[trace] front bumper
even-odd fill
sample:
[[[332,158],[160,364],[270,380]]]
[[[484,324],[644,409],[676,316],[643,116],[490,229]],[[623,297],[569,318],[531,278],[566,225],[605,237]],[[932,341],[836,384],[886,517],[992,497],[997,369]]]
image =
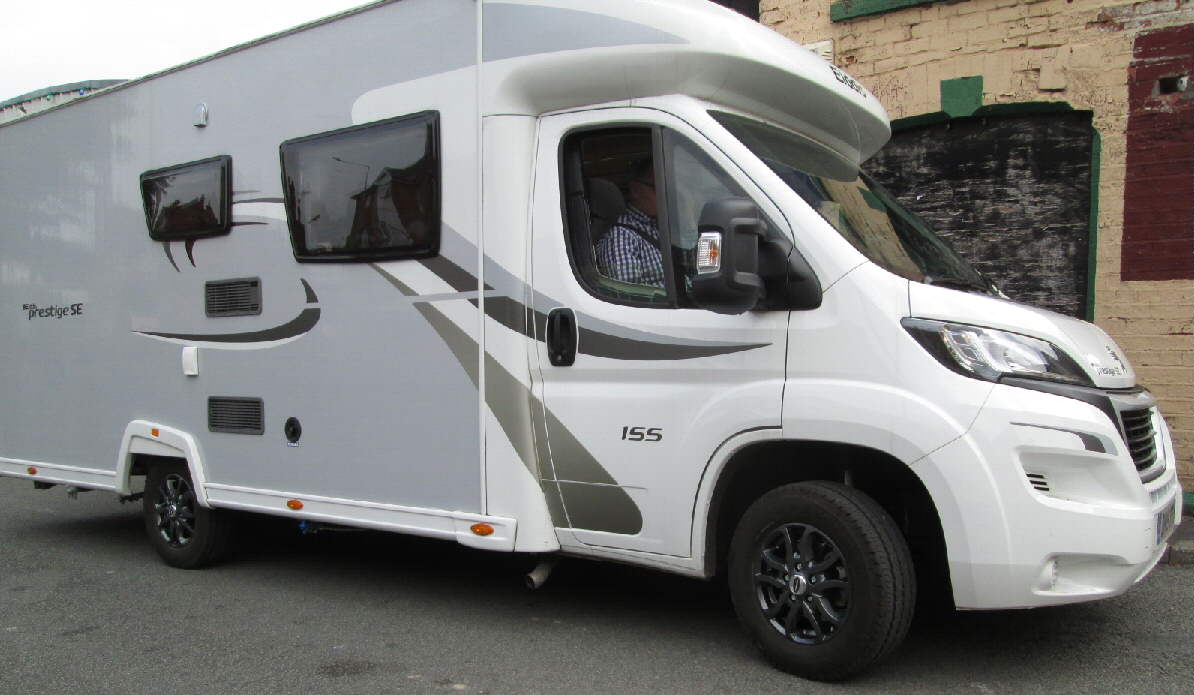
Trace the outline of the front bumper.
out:
[[[971,609],[1020,608],[1086,601],[1120,594],[1148,573],[1163,555],[1168,536],[1181,513],[1181,491],[1176,478],[1172,443],[1166,424],[1154,407],[1151,414],[1157,461],[1144,472],[1138,471],[1118,427],[1102,408],[1071,398],[1001,384],[995,388],[967,434],[913,465],[936,502],[945,532],[956,606]]]

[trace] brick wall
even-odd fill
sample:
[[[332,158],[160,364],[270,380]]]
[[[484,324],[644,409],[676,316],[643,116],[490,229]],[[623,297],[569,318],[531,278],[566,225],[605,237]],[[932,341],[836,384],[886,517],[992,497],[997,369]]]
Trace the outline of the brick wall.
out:
[[[1012,299],[1080,318],[1086,318],[1091,194],[1092,132],[1088,111],[961,118],[895,132],[889,144],[867,163],[867,171],[922,218]]]
[[[1140,67],[1150,51],[1136,42],[1150,32],[1194,24],[1192,0],[1152,0],[1144,2],[1105,0],[967,0],[916,4],[902,9],[833,22],[830,0],[760,0],[760,21],[803,45],[831,41],[835,63],[856,77],[881,99],[894,119],[942,111],[942,81],[981,75],[983,105],[1063,101],[1075,109],[1093,112],[1093,125],[1101,137],[1094,287],[1095,320],[1128,352],[1142,382],[1158,396],[1174,435],[1184,489],[1194,490],[1194,284],[1187,275],[1171,279],[1134,279],[1130,257],[1127,276],[1121,271],[1125,245],[1125,214],[1130,228],[1146,213],[1124,202],[1129,175],[1129,123],[1133,109],[1128,87],[1133,75],[1144,80]],[[1190,104],[1188,93],[1169,98],[1178,106]],[[883,6],[883,0],[868,0],[854,6]],[[1126,239],[1129,252],[1133,251],[1133,236]],[[912,4],[892,0],[888,6]],[[1180,152],[1181,142],[1169,149]],[[1183,132],[1191,131],[1188,119]]]

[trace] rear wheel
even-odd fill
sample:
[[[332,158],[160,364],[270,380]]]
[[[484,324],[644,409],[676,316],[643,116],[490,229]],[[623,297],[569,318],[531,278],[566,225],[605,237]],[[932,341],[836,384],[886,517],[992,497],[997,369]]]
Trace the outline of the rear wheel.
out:
[[[780,669],[817,680],[841,680],[861,672],[895,650],[910,627],[915,601],[915,577],[907,544],[889,515],[870,497],[854,489],[824,480],[782,486],[760,497],[744,514],[735,532],[730,550],[729,583],[732,599],[741,623],[767,658]]]
[[[156,464],[147,471],[143,501],[143,514],[146,530],[152,545],[165,562],[175,567],[190,569],[208,565],[218,560],[227,549],[232,529],[231,521],[226,514],[199,505],[192,480],[185,465],[180,463]]]

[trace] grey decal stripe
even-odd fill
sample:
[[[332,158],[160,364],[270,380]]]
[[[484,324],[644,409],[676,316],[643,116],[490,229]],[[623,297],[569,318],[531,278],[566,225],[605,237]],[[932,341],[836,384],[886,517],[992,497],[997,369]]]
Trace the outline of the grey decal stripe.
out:
[[[551,473],[539,467],[553,466],[564,457],[568,459],[566,467],[569,479],[604,483],[604,491],[593,493],[573,492],[578,508],[587,508],[590,500],[600,496],[601,504],[610,511],[601,515],[590,509],[585,521],[595,526],[567,524],[578,528],[615,533],[638,533],[642,524],[641,513],[630,497],[561,422],[540,401],[491,355],[486,354],[487,385],[486,403],[525,466],[540,483],[554,524],[564,526],[568,520],[561,498],[563,486],[550,478]],[[416,302],[414,306],[446,343],[474,385],[478,385],[476,342],[429,302]],[[405,296],[416,295],[411,288],[372,263],[372,268]],[[547,431],[532,414],[536,412],[545,413]],[[550,456],[545,445],[559,452]]]
[[[309,283],[304,279],[300,279],[304,289],[306,297],[306,302],[309,304],[314,304],[318,302],[318,299],[316,294]]]
[[[687,43],[683,38],[646,25],[594,13],[570,9],[502,3],[484,5],[483,61],[488,62],[530,55],[591,48],[646,44],[674,44]]]
[[[623,328],[580,313],[580,332],[579,349],[582,354],[621,360],[681,360],[729,354],[770,346],[770,343],[741,344],[677,338]],[[546,323],[546,313],[528,306],[513,298],[526,289],[526,284],[511,274],[487,256],[485,260],[487,277],[500,287],[501,296],[485,296],[486,315],[510,330],[542,340]],[[442,256],[421,261],[425,266],[458,291],[476,290],[477,280],[472,274]],[[534,304],[543,308],[561,305],[549,297],[536,293]],[[469,248],[477,248],[471,242],[456,235],[454,241]],[[445,229],[445,234],[456,234],[450,229]],[[485,290],[493,289],[487,281]],[[476,307],[478,300],[471,300]],[[595,325],[598,329],[585,327]],[[615,334],[624,331],[626,335]]]
[[[370,264],[370,267],[374,270],[385,280],[395,287],[401,293],[405,296],[416,296],[414,290],[393,276],[383,270],[376,264]]]
[[[633,535],[642,531],[642,520],[641,513],[631,497],[621,487],[568,482],[559,482],[559,486],[572,523],[573,528],[619,534]]]
[[[708,346],[656,343],[615,336],[587,329],[582,325],[579,329],[579,352],[583,354],[622,360],[681,360],[735,353],[769,346],[769,343],[762,343],[722,346]]]
[[[237,343],[271,342],[297,337],[310,331],[319,321],[321,310],[317,307],[308,307],[289,322],[272,328],[256,331],[231,334],[195,334],[136,331],[132,332],[142,335],[159,338],[188,341],[239,344]],[[303,286],[308,306],[317,303],[318,299],[314,291],[305,279],[299,279]]]
[[[285,324],[264,330],[231,334],[194,334],[134,331],[139,334],[154,337],[179,340],[201,342],[234,343],[271,342],[297,337],[308,332],[318,323],[320,316],[320,308],[309,308],[303,310],[297,317]]]
[[[173,256],[169,241],[162,241],[162,245],[165,251],[166,256],[171,264],[177,272],[181,272]]]
[[[528,311],[522,303],[505,296],[487,296],[485,301],[486,309],[486,315],[493,319],[501,325],[521,335],[528,335]],[[475,307],[479,304],[478,300],[470,300]]]
[[[459,292],[476,291],[478,283],[475,276],[458,265],[442,256],[436,256],[420,260],[420,263],[433,272],[455,290]],[[487,290],[493,288],[486,286]]]
[[[1080,440],[1086,450],[1097,453],[1109,453],[1106,444],[1097,436],[1093,434],[1064,428],[1019,422],[1012,422],[1013,425],[1064,432],[1077,436]]]
[[[582,324],[579,329],[579,353],[587,355],[622,360],[681,360],[728,354],[766,347],[771,344],[764,343],[729,345],[695,345],[654,342],[612,335],[586,328]],[[488,297],[486,301],[486,314],[503,326],[521,334],[537,338],[541,343],[545,334],[546,316],[540,312],[528,310],[523,304],[509,297]],[[533,318],[535,331],[529,332],[528,316]],[[479,302],[472,300],[474,306]]]
[[[540,473],[540,485],[545,494],[545,498],[554,527],[570,527],[571,523],[568,518],[561,491],[554,472],[554,466],[552,462],[541,402],[537,401],[531,406],[539,408],[531,415],[532,429],[537,459],[544,470]]]

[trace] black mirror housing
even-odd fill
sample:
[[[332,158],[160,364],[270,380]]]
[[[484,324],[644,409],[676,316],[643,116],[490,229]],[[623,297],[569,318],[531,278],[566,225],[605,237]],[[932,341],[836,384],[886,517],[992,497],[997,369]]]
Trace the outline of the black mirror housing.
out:
[[[785,237],[776,235],[766,238],[760,250],[760,273],[765,281],[766,295],[762,305],[767,309],[806,310],[818,308],[822,302],[823,290],[818,278],[800,251]]]
[[[699,272],[692,278],[689,295],[696,305],[704,309],[723,314],[740,314],[753,309],[764,295],[765,289],[763,280],[759,273],[759,248],[766,234],[766,226],[754,204],[745,198],[730,198],[707,203],[702,210],[698,224],[698,232],[720,234],[720,265],[716,271]]]

